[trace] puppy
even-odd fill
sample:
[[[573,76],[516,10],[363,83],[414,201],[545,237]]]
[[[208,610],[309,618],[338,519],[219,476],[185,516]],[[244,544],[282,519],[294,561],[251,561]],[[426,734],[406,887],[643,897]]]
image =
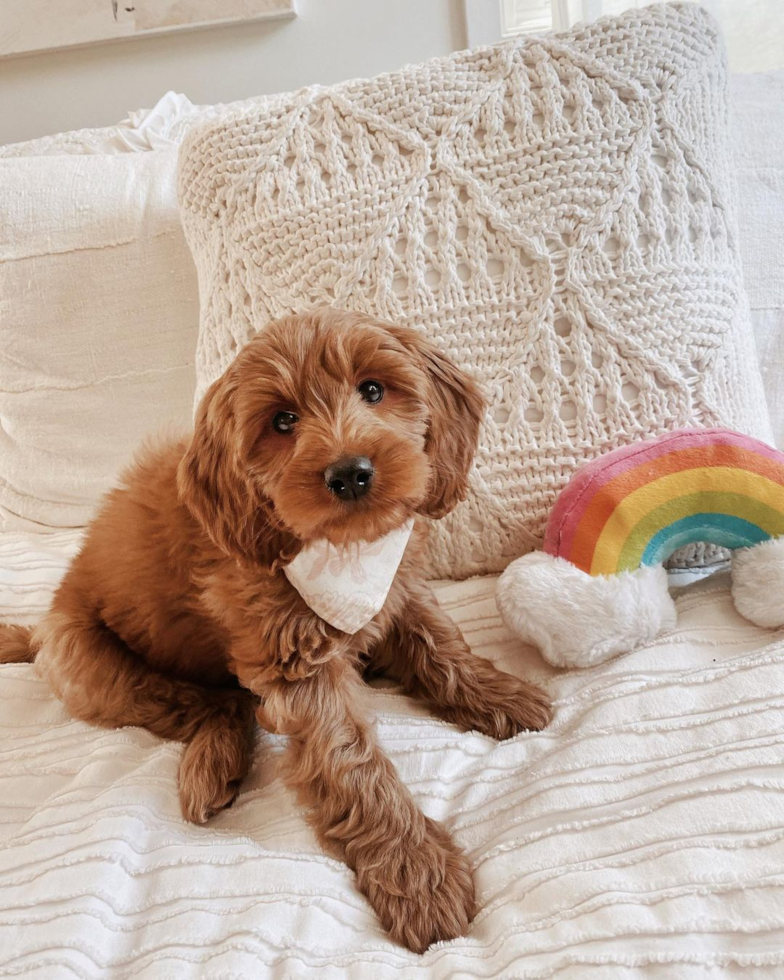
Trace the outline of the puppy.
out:
[[[545,693],[472,655],[459,630],[441,610],[419,575],[428,519],[444,516],[463,498],[484,406],[476,385],[418,333],[355,314],[325,311],[273,322],[256,336],[205,394],[191,438],[142,452],[117,489],[108,494],[40,627],[27,642],[18,629],[4,632],[5,661],[35,658],[72,715],[101,726],[142,726],[158,736],[186,743],[178,775],[182,814],[198,824],[231,804],[251,763],[254,722],[289,737],[286,779],[311,808],[310,818],[322,844],[354,868],[359,886],[392,936],[415,952],[465,933],[474,913],[474,891],[468,861],[439,824],[423,815],[374,739],[364,708],[363,669],[396,677],[407,693],[425,700],[434,714],[455,725],[500,739],[546,725],[551,714]],[[377,540],[416,514],[414,529],[382,610],[354,636],[340,632],[313,613],[282,571],[307,542],[323,538],[336,545]],[[358,457],[362,464],[362,492],[344,493],[345,481],[333,479],[336,466],[350,482]]]

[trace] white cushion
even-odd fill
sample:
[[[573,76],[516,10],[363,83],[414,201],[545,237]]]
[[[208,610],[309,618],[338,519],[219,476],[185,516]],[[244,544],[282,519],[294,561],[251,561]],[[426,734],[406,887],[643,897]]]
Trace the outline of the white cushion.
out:
[[[136,110],[115,126],[69,132],[0,147],[0,487],[0,529],[78,527],[88,522],[101,496],[147,435],[189,427],[199,295],[192,261],[182,233],[176,191],[176,147],[189,126],[225,111],[223,106],[194,106],[184,95],[169,91],[150,109]]]
[[[187,427],[193,392],[193,359],[198,323],[198,292],[193,264],[182,234],[176,203],[176,148],[151,152],[79,155],[22,156],[0,159],[0,530],[85,525],[102,495],[146,435],[167,427]]]
[[[732,140],[734,159],[735,200],[738,216],[740,249],[745,283],[751,309],[751,315],[774,438],[779,448],[784,448],[784,70],[762,74],[732,75]]]
[[[285,739],[260,733],[254,767],[233,807],[202,828],[184,823],[179,813],[175,776],[182,747],[132,727],[109,732],[73,720],[30,666],[0,666],[0,946],[6,970],[39,980],[62,976],[152,978],[252,977],[258,980],[544,977],[560,980],[704,979],[780,976],[784,960],[784,835],[781,816],[784,638],[741,621],[733,607],[726,581],[697,586],[677,601],[679,621],[675,630],[646,648],[591,671],[555,672],[504,630],[494,606],[494,578],[436,586],[441,603],[460,624],[475,653],[546,685],[556,700],[551,728],[501,743],[436,721],[424,705],[389,687],[369,693],[368,705],[381,745],[425,812],[445,823],[470,856],[480,910],[468,936],[416,956],[388,940],[345,865],[324,854],[279,772]],[[26,550],[18,538],[31,584],[48,577],[54,551],[44,556],[37,541]],[[21,589],[0,613],[21,620],[40,608],[41,594]],[[13,558],[1,535],[0,567]]]
[[[183,94],[170,91],[163,95],[151,109],[141,109],[130,112],[127,118],[112,126],[96,128],[88,128],[49,135],[27,141],[0,146],[0,158],[86,154],[110,154],[145,151],[169,148],[178,144],[184,133],[196,119],[208,118],[221,107],[196,107]]]
[[[203,305],[197,362],[198,395],[227,367],[238,349],[269,319],[321,304],[357,309],[425,331],[482,383],[490,401],[467,501],[433,528],[430,572],[452,578],[495,570],[539,544],[554,497],[578,464],[622,443],[687,425],[723,425],[767,439],[770,435],[728,206],[730,196],[725,62],[715,27],[700,7],[649,7],[553,38],[519,39],[504,45],[460,53],[376,79],[302,91],[229,116],[186,136],[181,157],[183,219],[199,272]]]

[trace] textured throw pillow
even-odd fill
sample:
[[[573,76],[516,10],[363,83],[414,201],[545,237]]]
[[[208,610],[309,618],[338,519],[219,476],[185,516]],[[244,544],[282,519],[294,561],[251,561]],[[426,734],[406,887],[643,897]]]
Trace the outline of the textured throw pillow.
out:
[[[100,497],[146,435],[169,425],[188,426],[193,392],[193,362],[198,326],[198,295],[195,269],[182,233],[176,199],[176,147],[165,151],[84,155],[10,156],[0,160],[0,531],[23,531],[78,526],[87,523]]]
[[[696,5],[653,6],[558,36],[522,39],[441,59],[378,78],[284,95],[189,133],[181,152],[180,190],[184,227],[196,260],[202,304],[197,361],[198,395],[225,369],[241,346],[271,318],[325,304],[359,310],[424,331],[480,381],[490,402],[467,501],[432,529],[431,574],[455,578],[502,569],[513,558],[539,545],[551,503],[578,464],[637,438],[691,425],[725,425],[765,439],[770,436],[736,250],[726,146],[727,80],[723,48],[712,20]]]

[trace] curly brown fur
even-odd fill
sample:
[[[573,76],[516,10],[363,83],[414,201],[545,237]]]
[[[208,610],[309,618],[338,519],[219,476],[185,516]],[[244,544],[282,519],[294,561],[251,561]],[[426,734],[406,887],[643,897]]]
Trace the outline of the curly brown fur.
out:
[[[137,725],[186,744],[178,778],[182,811],[198,823],[231,802],[251,760],[253,710],[266,728],[289,735],[288,781],[310,805],[310,818],[321,841],[355,868],[358,884],[391,934],[414,951],[465,933],[474,911],[473,884],[466,859],[441,826],[423,816],[374,739],[366,717],[362,667],[389,671],[446,720],[502,738],[547,724],[550,709],[543,692],[472,656],[456,626],[441,613],[419,576],[427,524],[418,520],[383,610],[353,637],[333,629],[308,608],[280,570],[306,542],[325,537],[336,544],[376,539],[415,514],[438,518],[463,498],[484,405],[475,384],[417,333],[355,314],[324,311],[271,323],[249,343],[202,400],[192,438],[145,451],[104,503],[55,597],[51,611],[33,636],[7,630],[0,638],[4,659],[29,659],[33,648],[54,689],[77,717],[105,726]],[[376,472],[370,493],[350,504],[337,498],[325,484],[324,467],[346,454],[371,458]],[[357,387],[368,378],[382,383],[386,392],[378,405],[362,401]],[[299,420],[287,435],[271,424],[280,411],[295,412]]]

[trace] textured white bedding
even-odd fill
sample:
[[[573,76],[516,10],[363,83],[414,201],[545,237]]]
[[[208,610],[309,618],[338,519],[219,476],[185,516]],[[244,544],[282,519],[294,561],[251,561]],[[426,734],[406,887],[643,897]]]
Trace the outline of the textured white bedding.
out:
[[[235,806],[204,829],[185,824],[179,816],[175,784],[179,747],[138,730],[102,731],[71,720],[30,666],[0,667],[0,975],[45,978],[318,978],[322,980],[409,978],[678,978],[784,976],[784,711],[784,636],[753,628],[734,613],[724,579],[699,583],[678,600],[680,625],[654,645],[596,670],[558,674],[508,636],[495,610],[492,578],[439,586],[440,601],[461,624],[476,653],[545,683],[558,701],[552,728],[499,744],[433,720],[422,707],[389,688],[371,695],[380,740],[426,812],[444,821],[472,856],[481,910],[468,936],[418,957],[387,941],[345,866],[324,856],[278,775],[283,739],[260,733],[255,768]],[[21,620],[38,617],[77,538],[67,532],[33,539],[0,535],[0,617]]]
[[[179,748],[133,728],[111,733],[71,721],[30,666],[0,666],[0,975],[55,980],[66,978],[345,980],[515,978],[684,980],[784,975],[784,635],[759,630],[736,616],[722,578],[700,583],[679,599],[679,627],[652,647],[593,671],[558,674],[512,639],[501,624],[492,598],[494,578],[438,586],[438,594],[477,652],[545,684],[557,699],[556,719],[549,731],[501,744],[455,731],[388,687],[372,695],[380,739],[426,812],[443,820],[471,855],[482,909],[468,937],[417,957],[388,942],[343,864],[325,858],[277,774],[283,740],[260,734],[256,765],[236,806],[204,829],[186,825],[179,816],[175,784]],[[736,179],[745,277],[778,444],[784,437],[784,346],[782,115],[784,74],[734,78]],[[0,621],[36,622],[80,537],[74,531],[37,535],[0,533]]]

